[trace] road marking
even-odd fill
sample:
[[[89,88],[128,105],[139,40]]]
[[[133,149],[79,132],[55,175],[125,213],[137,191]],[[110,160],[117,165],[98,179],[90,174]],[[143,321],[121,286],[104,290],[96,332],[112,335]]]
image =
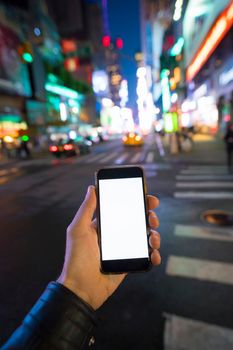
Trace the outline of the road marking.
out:
[[[0,170],[0,176],[4,176],[9,174],[9,170],[7,169],[8,170],[3,169],[5,170]]]
[[[233,176],[231,175],[191,175],[193,176],[187,175],[177,175],[176,178],[178,180],[232,180],[233,182]]]
[[[200,166],[196,165],[194,166],[188,166],[188,169],[192,170],[207,169],[205,170],[221,169],[225,169],[226,171],[226,165],[198,165]]]
[[[0,185],[2,185],[8,182],[9,181],[9,177],[7,176],[5,177],[1,177],[0,180]]]
[[[233,230],[231,229],[227,229],[211,228],[186,225],[182,225],[178,224],[175,228],[175,235],[178,236],[188,238],[206,239],[210,240],[225,241],[233,241]]]
[[[206,350],[228,350],[233,349],[233,330],[229,328],[222,327],[204,322],[169,314],[164,314],[166,320],[165,325],[164,340],[165,350]]]
[[[228,284],[233,285],[233,264],[228,263],[205,260],[187,257],[170,256],[168,259],[166,269],[166,274],[170,276],[189,278],[218,283]]]
[[[11,175],[9,174],[15,173],[19,171],[19,168],[14,168],[16,167],[12,168],[0,170],[0,176]]]
[[[167,170],[171,169],[171,165],[166,163],[154,163],[152,164],[143,164],[143,166],[145,169],[160,170]]]
[[[198,175],[203,174],[210,174],[212,173],[220,175],[223,174],[221,175],[227,174],[227,170],[226,168],[224,169],[195,169],[197,170],[193,169],[193,170],[188,169],[184,169],[179,172],[182,174],[186,174],[193,175],[200,174]]]
[[[165,153],[163,145],[161,139],[160,135],[156,134],[155,137],[156,143],[159,150],[160,156],[163,156],[161,157],[165,156]]]
[[[125,160],[129,155],[128,153],[124,153],[120,158],[116,159],[115,164],[119,164],[118,165],[123,163]]]
[[[150,151],[152,152],[149,152],[146,158],[146,163],[152,163],[152,162],[154,158],[154,152]]]
[[[233,182],[178,182],[177,184],[176,182],[176,187],[181,188],[189,188],[187,187],[196,188],[216,188],[214,187],[223,188],[233,188]]]
[[[137,163],[141,157],[141,152],[137,152],[130,161],[130,163]]]
[[[145,171],[146,177],[147,178],[151,178],[156,177],[157,173],[156,171],[151,170],[147,170]]]
[[[105,156],[106,153],[100,153],[102,154],[97,154],[93,156],[92,156],[88,159],[84,161],[87,163],[91,163],[96,161],[100,159]]]
[[[233,192],[229,193],[230,192],[193,192],[189,191],[191,192],[175,192],[174,195],[175,198],[188,198],[193,199],[191,198],[196,198],[201,199],[199,198],[206,199],[233,199]]]
[[[105,157],[98,162],[103,163],[104,163],[108,162],[112,159],[117,156],[118,153],[116,152],[114,152],[110,154]]]

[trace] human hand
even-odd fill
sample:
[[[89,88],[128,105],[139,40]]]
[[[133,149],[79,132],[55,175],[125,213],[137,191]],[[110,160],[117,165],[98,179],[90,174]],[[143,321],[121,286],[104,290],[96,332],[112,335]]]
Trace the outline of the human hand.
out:
[[[76,214],[73,220],[67,229],[67,237],[65,259],[63,269],[58,281],[76,294],[96,310],[100,307],[117,288],[127,274],[111,275],[105,275],[100,272],[100,255],[96,227],[96,220],[92,220],[96,207],[96,195],[94,186],[89,186],[85,199]],[[160,247],[160,235],[154,230],[160,225],[157,217],[153,210],[160,204],[156,197],[147,195],[147,204],[150,228],[150,236],[149,241],[151,248],[151,260],[153,265],[159,265],[162,260],[158,251]]]

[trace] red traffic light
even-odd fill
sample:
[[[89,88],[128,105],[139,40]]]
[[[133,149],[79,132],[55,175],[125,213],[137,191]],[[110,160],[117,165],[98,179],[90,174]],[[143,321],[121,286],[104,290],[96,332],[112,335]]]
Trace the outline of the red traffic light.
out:
[[[102,43],[104,47],[109,47],[111,43],[111,41],[110,36],[107,35],[102,38]]]
[[[116,41],[116,46],[118,49],[122,49],[123,47],[123,40],[121,38],[117,38]]]

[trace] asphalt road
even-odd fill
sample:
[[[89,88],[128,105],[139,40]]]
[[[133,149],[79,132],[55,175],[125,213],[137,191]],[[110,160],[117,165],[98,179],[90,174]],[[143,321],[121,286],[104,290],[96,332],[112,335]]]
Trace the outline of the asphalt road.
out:
[[[94,170],[106,165],[140,164],[145,167],[149,192],[157,195],[162,202],[157,212],[160,222],[162,265],[146,273],[129,275],[115,293],[98,312],[99,323],[95,333],[96,341],[94,348],[98,350],[151,349],[202,349],[201,345],[185,345],[190,333],[194,337],[202,331],[205,341],[205,350],[207,350],[212,338],[211,330],[220,331],[223,338],[219,350],[232,350],[233,332],[233,231],[231,227],[215,227],[202,221],[201,216],[202,212],[209,209],[233,210],[233,175],[229,175],[225,166],[224,146],[208,137],[197,137],[193,152],[171,156],[166,148],[154,135],[147,138],[145,146],[138,148],[124,148],[118,139],[95,147],[90,155],[58,161],[49,157],[42,159],[24,161],[0,165],[0,211],[1,223],[0,248],[0,345],[10,335],[50,281],[56,279],[61,269],[64,253],[66,228],[84,198],[87,186],[94,183]]]

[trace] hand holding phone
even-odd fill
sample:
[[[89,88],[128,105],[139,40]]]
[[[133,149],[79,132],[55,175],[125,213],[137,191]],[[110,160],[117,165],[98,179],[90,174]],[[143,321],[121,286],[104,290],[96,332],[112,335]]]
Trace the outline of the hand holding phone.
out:
[[[100,251],[97,238],[96,221],[93,217],[96,209],[96,191],[94,186],[89,186],[85,199],[76,214],[71,223],[67,229],[67,240],[64,265],[60,276],[57,281],[64,285],[80,297],[92,307],[97,310],[118,287],[123,280],[126,274],[102,274],[100,270]],[[147,195],[147,209],[151,213],[147,215],[150,224],[150,238],[149,240],[151,249],[150,253],[151,257],[151,261],[153,265],[159,265],[161,260],[158,250],[160,246],[160,235],[151,228],[155,229],[158,225],[158,219],[153,215],[153,211],[158,205],[158,201],[156,197]]]
[[[148,270],[151,266],[149,250],[149,226],[147,218],[146,197],[146,186],[143,168],[134,166],[123,166],[125,167],[108,168],[100,169],[96,174],[97,202],[97,214],[99,242],[101,254],[101,271],[104,273],[118,273]]]

